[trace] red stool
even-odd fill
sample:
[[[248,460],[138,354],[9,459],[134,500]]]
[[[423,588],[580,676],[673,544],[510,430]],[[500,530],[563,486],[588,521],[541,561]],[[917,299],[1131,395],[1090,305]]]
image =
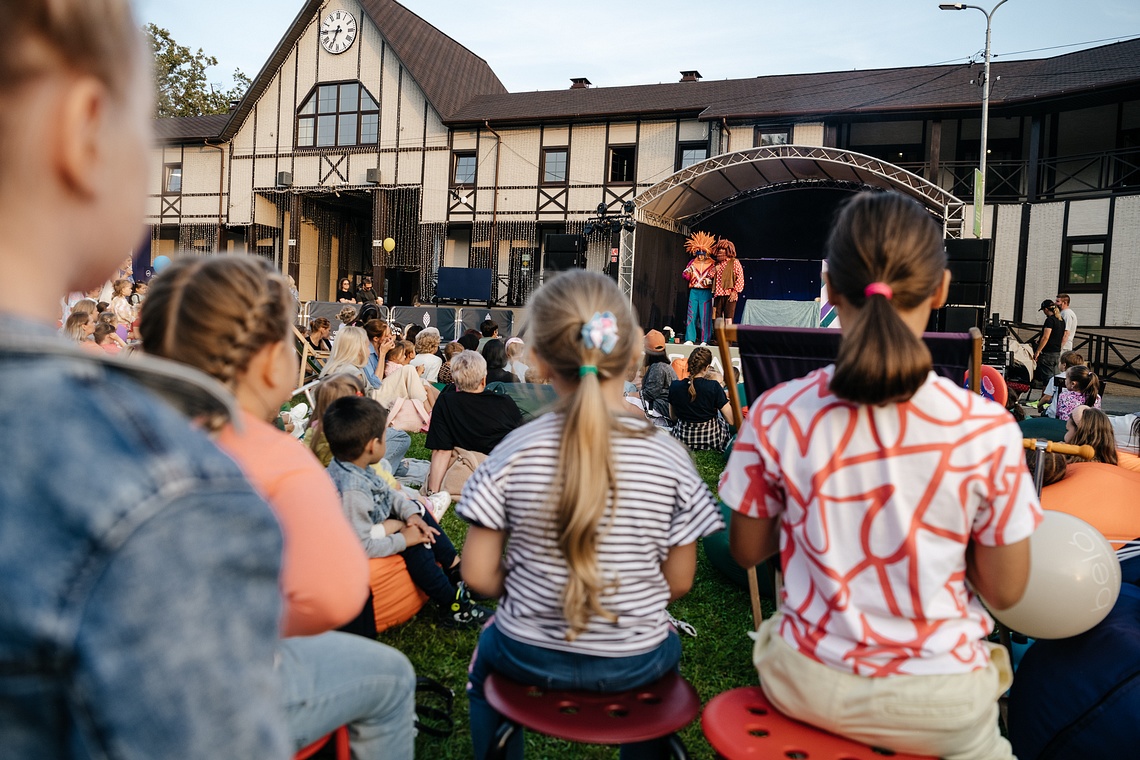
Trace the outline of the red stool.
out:
[[[348,732],[346,726],[342,726],[333,732],[324,736],[302,749],[294,755],[294,760],[306,760],[310,758],[327,745],[329,741],[333,740],[336,753],[336,760],[350,760],[350,749]]]
[[[727,760],[742,760],[754,758],[769,758],[797,760],[880,760],[887,756],[900,760],[935,760],[929,757],[905,754],[870,747],[835,735],[784,716],[770,704],[759,686],[734,689],[716,696],[706,705],[702,717],[702,731],[718,756]]]
[[[608,693],[561,690],[548,691],[516,683],[493,673],[484,681],[484,695],[490,705],[506,719],[496,735],[496,743],[492,750],[492,757],[505,757],[508,742],[519,727],[531,729],[545,735],[577,743],[616,745],[666,738],[672,755],[680,760],[690,757],[676,732],[693,720],[700,712],[700,700],[692,686],[678,674],[672,673],[644,687],[624,692]]]

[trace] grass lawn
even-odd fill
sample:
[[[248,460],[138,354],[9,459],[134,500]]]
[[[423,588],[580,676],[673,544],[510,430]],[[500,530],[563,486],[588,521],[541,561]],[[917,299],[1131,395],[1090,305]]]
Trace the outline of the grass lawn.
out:
[[[682,674],[694,685],[703,702],[727,689],[756,683],[756,674],[751,664],[752,641],[747,634],[752,627],[747,592],[728,582],[709,562],[701,546],[698,553],[698,569],[691,593],[669,606],[674,617],[693,625],[698,635],[694,638],[683,635]],[[417,756],[434,760],[471,758],[465,691],[466,669],[478,637],[478,631],[458,631],[439,625],[432,611],[426,608],[415,620],[380,635],[380,641],[400,649],[412,660],[418,674],[431,676],[451,687],[457,693],[453,713],[456,729],[448,740],[421,735],[417,740]],[[575,745],[527,732],[527,757],[555,760],[559,758],[616,758],[615,748]],[[698,452],[695,456],[698,471],[715,495],[717,479],[724,466],[724,456],[713,452]],[[713,758],[713,753],[701,733],[696,720],[681,735],[693,758]],[[461,548],[467,527],[450,509],[441,523],[455,544]],[[409,457],[428,459],[430,452],[423,448],[424,435],[414,435]],[[765,601],[765,615],[770,614],[771,606]]]

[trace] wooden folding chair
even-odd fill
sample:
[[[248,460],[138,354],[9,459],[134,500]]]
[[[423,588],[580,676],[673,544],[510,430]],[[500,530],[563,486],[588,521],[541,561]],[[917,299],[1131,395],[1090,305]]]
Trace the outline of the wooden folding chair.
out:
[[[304,385],[306,378],[318,377],[330,353],[323,351],[317,351],[312,348],[309,342],[295,324],[292,328],[295,339],[295,346],[300,356],[298,380],[298,386]]]
[[[730,325],[718,318],[714,328],[723,366],[731,367],[730,343],[738,343],[746,398],[751,403],[770,388],[780,383],[803,376],[834,361],[841,337],[840,330],[743,326]],[[982,333],[976,328],[970,328],[969,333],[926,333],[922,338],[932,353],[934,371],[961,384],[968,370],[970,391],[979,393],[981,377]],[[758,627],[763,620],[756,569],[746,569],[754,625]],[[737,393],[729,393],[737,431],[743,428],[744,421],[742,405]],[[780,576],[776,574],[777,599],[779,594]]]

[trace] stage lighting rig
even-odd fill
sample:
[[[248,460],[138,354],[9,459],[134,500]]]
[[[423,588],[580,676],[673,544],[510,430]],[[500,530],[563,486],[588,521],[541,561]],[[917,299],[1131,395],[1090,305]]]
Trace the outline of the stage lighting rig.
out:
[[[622,204],[620,213],[610,214],[605,203],[599,203],[596,209],[596,216],[589,218],[583,228],[583,236],[590,237],[596,233],[611,234],[620,233],[623,229],[632,233],[636,228],[636,220],[632,217],[636,207],[633,201],[627,201]]]

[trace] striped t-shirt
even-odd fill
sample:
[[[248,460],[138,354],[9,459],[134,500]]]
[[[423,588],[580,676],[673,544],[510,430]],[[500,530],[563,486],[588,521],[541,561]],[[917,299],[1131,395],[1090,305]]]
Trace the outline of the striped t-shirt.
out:
[[[598,561],[604,582],[612,586],[601,595],[601,606],[618,617],[614,623],[596,615],[573,643],[565,640],[568,624],[563,614],[562,597],[568,570],[558,546],[551,487],[559,455],[562,414],[548,414],[508,435],[467,481],[456,512],[471,524],[509,533],[505,558],[505,591],[494,620],[500,631],[521,642],[551,649],[618,658],[645,653],[659,645],[668,635],[667,605],[670,593],[660,566],[671,547],[685,545],[724,527],[709,490],[697,473],[686,449],[664,432],[655,431],[646,437],[613,437],[613,451],[618,487],[617,507],[609,531],[599,530]]]

